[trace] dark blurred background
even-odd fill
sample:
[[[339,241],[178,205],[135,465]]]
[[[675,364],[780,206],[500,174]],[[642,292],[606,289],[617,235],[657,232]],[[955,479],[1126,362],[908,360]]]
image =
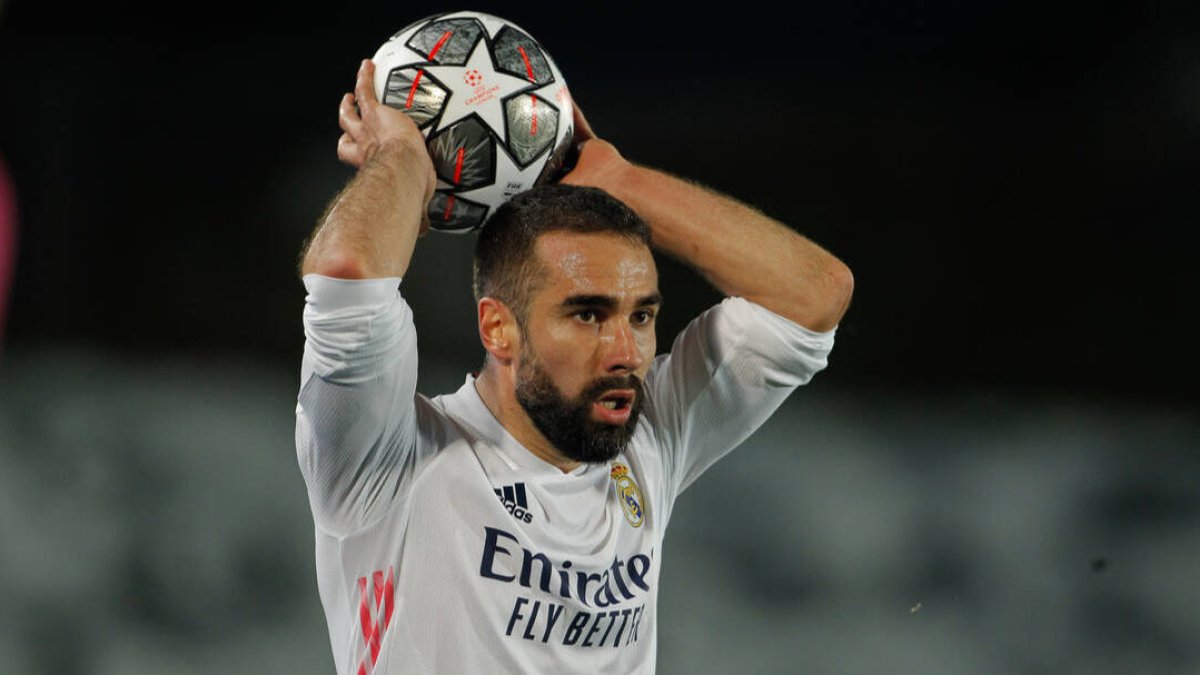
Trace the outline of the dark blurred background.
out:
[[[327,202],[352,174],[335,159],[336,106],[360,62],[400,27],[432,13],[471,8],[511,19],[538,39],[557,62],[593,127],[633,160],[689,177],[751,203],[829,248],[853,268],[858,286],[829,367],[749,444],[683,496],[660,611],[661,672],[961,673],[1200,672],[1200,433],[1191,329],[1197,287],[1190,231],[1200,220],[1200,6],[1193,3],[866,2],[668,6],[648,3],[383,3],[64,3],[0,0],[0,153],[15,195],[14,228],[0,230],[0,253],[15,253],[9,294],[0,361],[0,663],[0,673],[333,672],[311,568],[311,524],[290,442],[304,293],[295,271],[298,252]],[[405,287],[421,335],[423,392],[449,391],[481,360],[469,289],[471,236],[433,234],[422,241]],[[718,296],[691,272],[663,259],[661,344]]]

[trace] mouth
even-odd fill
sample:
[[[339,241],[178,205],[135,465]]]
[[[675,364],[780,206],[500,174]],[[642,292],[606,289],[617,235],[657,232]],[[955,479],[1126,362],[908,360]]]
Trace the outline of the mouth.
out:
[[[625,390],[610,390],[599,397],[593,405],[594,411],[602,421],[612,424],[624,424],[630,417],[636,393],[633,389]]]

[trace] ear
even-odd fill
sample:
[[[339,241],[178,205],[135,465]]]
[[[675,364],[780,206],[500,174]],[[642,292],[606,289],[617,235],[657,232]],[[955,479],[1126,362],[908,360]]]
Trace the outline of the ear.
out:
[[[502,363],[508,364],[518,352],[520,335],[519,328],[512,310],[501,301],[490,297],[485,297],[478,301],[478,324],[481,341],[486,351]]]

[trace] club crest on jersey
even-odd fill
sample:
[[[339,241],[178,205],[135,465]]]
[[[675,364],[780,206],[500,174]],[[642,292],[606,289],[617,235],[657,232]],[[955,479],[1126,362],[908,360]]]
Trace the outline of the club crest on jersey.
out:
[[[613,480],[618,500],[630,525],[634,527],[640,527],[644,521],[645,514],[643,497],[627,466],[615,462],[611,467],[610,475]]]

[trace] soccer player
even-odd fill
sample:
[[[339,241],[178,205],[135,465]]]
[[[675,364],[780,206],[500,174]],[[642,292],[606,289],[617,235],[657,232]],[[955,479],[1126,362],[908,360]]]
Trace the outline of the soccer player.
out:
[[[430,398],[416,392],[417,356],[412,314],[399,289],[422,233],[436,177],[421,134],[407,115],[379,103],[373,92],[374,66],[368,59],[359,70],[354,91],[341,100],[338,157],[358,171],[334,199],[303,253],[305,343],[295,441],[315,523],[318,582],[338,673],[653,673],[655,665],[658,582],[664,563],[663,537],[675,499],[700,474],[759,427],[793,391],[826,365],[837,325],[851,300],[852,278],[847,267],[816,244],[737,201],[626,160],[577,116],[578,163],[560,184],[533,188],[500,208],[479,232],[474,263],[479,333],[486,361],[456,392]],[[662,303],[651,247],[685,261],[728,297],[683,329],[668,354],[655,356],[655,317]]]

